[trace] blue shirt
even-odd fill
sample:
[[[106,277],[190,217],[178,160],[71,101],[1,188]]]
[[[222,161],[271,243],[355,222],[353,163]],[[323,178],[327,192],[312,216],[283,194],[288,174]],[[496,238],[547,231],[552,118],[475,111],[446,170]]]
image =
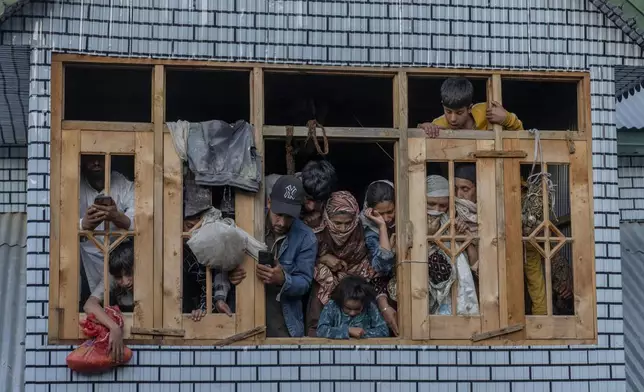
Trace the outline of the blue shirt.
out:
[[[318,323],[317,332],[318,337],[334,339],[349,339],[349,328],[362,328],[365,332],[363,338],[389,337],[389,329],[385,321],[375,303],[371,302],[360,314],[352,317],[343,312],[341,308],[331,299],[322,310]]]

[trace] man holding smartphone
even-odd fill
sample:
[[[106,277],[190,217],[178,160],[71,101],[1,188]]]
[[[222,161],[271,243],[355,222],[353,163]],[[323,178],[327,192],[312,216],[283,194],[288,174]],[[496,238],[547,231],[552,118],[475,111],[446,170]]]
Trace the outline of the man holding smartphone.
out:
[[[262,254],[261,261],[256,267],[256,275],[266,286],[266,334],[270,337],[304,337],[303,297],[307,295],[310,289],[317,252],[317,240],[312,230],[299,218],[304,200],[304,191],[301,181],[294,176],[284,175],[275,182],[267,202],[266,231],[265,240],[271,255]]]
[[[81,174],[79,190],[80,228],[87,231],[106,230],[104,222],[111,223],[112,230],[132,230],[134,222],[134,184],[119,173],[113,170],[110,177],[110,196],[106,196],[104,187],[105,179],[104,155],[82,155],[81,160]],[[103,280],[103,255],[93,242],[81,236],[80,253],[90,292],[94,292],[96,288]],[[97,238],[100,242],[103,238]]]

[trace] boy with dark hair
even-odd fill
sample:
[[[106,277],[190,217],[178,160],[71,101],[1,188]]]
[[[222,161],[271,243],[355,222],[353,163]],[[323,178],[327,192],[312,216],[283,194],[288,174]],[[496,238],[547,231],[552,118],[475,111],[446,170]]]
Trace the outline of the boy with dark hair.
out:
[[[134,256],[134,249],[132,241],[128,239],[119,244],[110,254],[108,267],[110,276],[110,296],[122,310],[132,310],[133,304],[133,278]],[[122,330],[103,309],[104,289],[104,278],[96,287],[84,305],[83,309],[86,314],[94,314],[98,322],[109,328],[110,332],[109,344],[111,353],[114,358],[120,359],[124,350]]]
[[[452,77],[445,80],[441,87],[441,101],[443,106],[444,114],[431,122],[419,124],[419,128],[423,129],[428,137],[433,138],[437,137],[441,129],[466,130],[487,130],[490,124],[498,124],[509,130],[523,130],[523,125],[516,115],[505,110],[499,102],[492,101],[489,106],[485,102],[473,104],[474,89],[472,83],[464,77]]]

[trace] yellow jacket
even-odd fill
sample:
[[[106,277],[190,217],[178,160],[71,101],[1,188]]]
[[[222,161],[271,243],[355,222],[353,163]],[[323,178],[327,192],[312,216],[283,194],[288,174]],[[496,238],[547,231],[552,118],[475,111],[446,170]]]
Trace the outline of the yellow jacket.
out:
[[[489,125],[486,117],[487,105],[486,101],[473,105],[471,113],[476,125],[476,130],[488,130]],[[508,114],[505,120],[502,124],[503,128],[509,130],[523,130],[523,125],[520,119],[513,113],[508,112]],[[433,120],[433,123],[443,128],[449,129],[449,125],[444,115],[443,115]]]

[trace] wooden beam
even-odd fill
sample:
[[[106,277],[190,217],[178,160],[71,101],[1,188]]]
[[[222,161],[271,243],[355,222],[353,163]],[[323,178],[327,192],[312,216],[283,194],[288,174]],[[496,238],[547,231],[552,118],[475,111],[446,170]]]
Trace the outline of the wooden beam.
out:
[[[160,283],[156,280],[155,260],[149,256],[154,255],[156,246],[154,239],[154,234],[156,219],[155,205],[153,201],[155,197],[153,183],[148,180],[155,176],[154,155],[154,134],[150,132],[137,132],[133,134],[136,140],[136,148],[134,160],[135,178],[134,196],[135,202],[134,230],[137,234],[133,237],[135,254],[134,283],[134,297],[135,301],[133,325],[137,327],[150,328],[154,326],[156,314],[155,306],[157,301],[155,287]],[[129,135],[120,133],[112,136],[114,138]]]
[[[488,77],[495,73],[504,77],[525,80],[574,81],[584,78],[587,72],[541,71],[485,70],[458,68],[445,68],[423,67],[411,69],[407,67],[376,67],[354,66],[319,66],[303,64],[248,63],[240,62],[223,62],[199,60],[178,60],[147,58],[110,57],[55,53],[52,57],[52,61],[59,61],[68,63],[104,64],[161,65],[176,67],[180,66],[193,68],[198,67],[206,69],[239,70],[249,70],[257,68],[267,71],[290,71],[294,73],[299,73],[305,71],[311,73],[320,73],[329,72],[339,74],[380,74],[392,77],[401,72],[407,72],[409,76],[417,77],[422,76],[447,76],[456,75],[470,77]]]
[[[498,279],[506,275],[506,228],[504,194],[504,159],[497,158],[495,164],[496,206],[496,234],[497,254],[496,261],[498,287],[495,292],[498,305],[496,312],[499,318],[499,327],[503,327],[507,326],[507,320],[505,311],[500,311],[507,308],[506,296],[507,294],[507,283],[505,279]],[[488,102],[495,101],[502,105],[502,84],[501,75],[497,73],[492,76],[488,81]],[[493,128],[495,136],[494,151],[503,151],[503,130],[502,126],[495,124]]]
[[[164,178],[163,168],[164,162],[164,144],[163,135],[165,116],[165,71],[163,65],[155,65],[153,77],[153,103],[154,145],[153,206],[154,215],[153,222],[153,250],[154,302],[153,300],[154,327],[163,327],[163,267],[164,263],[163,258],[163,234],[164,224],[163,210],[164,188],[163,190]]]
[[[247,331],[242,332],[221,340],[213,345],[217,347],[230,345],[230,344],[250,338],[265,332],[266,328],[265,326],[260,326]]]
[[[505,274],[499,274],[499,278],[506,281],[506,293],[505,298],[500,298],[500,302],[506,304],[501,309],[501,325],[526,324],[525,307],[524,272],[522,231],[521,212],[521,190],[520,163],[518,159],[505,159],[504,164],[504,207],[506,218],[506,251]],[[504,140],[505,150],[516,150],[519,146],[519,140]],[[506,338],[520,341],[526,339],[526,329],[514,333]]]
[[[62,133],[61,129],[63,96],[63,67],[61,62],[52,61],[51,68],[51,121],[50,144],[50,223],[49,286],[48,317],[48,340],[58,339],[61,319],[61,313],[56,309],[61,309],[59,303],[59,295],[60,283],[59,279],[60,267],[60,247],[61,243],[60,230],[61,216],[60,212],[61,206],[61,185],[62,181],[61,170],[61,157]]]
[[[183,257],[183,177],[182,162],[175,150],[171,134],[164,134],[164,171],[163,175],[164,181],[163,186],[164,194],[163,203],[164,227],[163,250],[163,328],[178,329],[183,329],[182,316],[182,302],[183,284],[182,279]]]
[[[411,303],[409,295],[409,288],[411,284],[410,263],[400,263],[411,258],[411,243],[413,230],[411,225],[409,203],[409,163],[407,127],[408,123],[408,86],[406,72],[400,72],[393,78],[394,128],[399,129],[399,140],[396,144],[394,151],[395,186],[396,194],[396,218],[397,222],[396,245],[397,264],[396,269],[397,289],[398,321],[400,337],[410,337],[412,321],[411,312]]]
[[[166,336],[185,337],[185,330],[181,329],[159,328],[142,328],[132,327],[130,330],[130,334],[135,335],[141,335],[162,336]]]
[[[408,148],[408,159],[409,203],[410,219],[413,230],[411,255],[410,259],[410,284],[406,290],[403,286],[398,295],[408,295],[410,303],[412,324],[411,325],[411,339],[416,340],[427,340],[430,335],[430,326],[428,322],[429,298],[427,252],[427,222],[425,213],[421,214],[417,211],[426,211],[426,150],[426,139],[415,139],[409,139]]]
[[[519,331],[524,329],[524,324],[519,324],[506,327],[495,330],[480,333],[472,336],[471,339],[472,342],[478,342],[484,340],[491,339],[489,338],[505,335]]]
[[[476,151],[470,154],[471,158],[523,158],[527,157],[527,153],[524,151],[514,150],[516,151],[489,151],[481,150],[480,151]]]
[[[63,310],[63,321],[59,333],[60,339],[78,338],[78,323],[80,268],[79,241],[78,234],[80,217],[79,205],[80,165],[79,161],[80,155],[80,131],[76,130],[62,132],[61,164],[60,217],[64,217],[64,221],[60,221],[59,286],[59,305]]]
[[[367,138],[371,139],[392,140],[398,140],[400,137],[400,133],[398,129],[392,128],[380,128],[336,127],[324,127],[328,138],[339,138],[362,139]],[[263,136],[266,138],[286,138],[286,126],[273,126],[263,125]],[[308,127],[294,127],[294,136],[304,138],[308,136]]]
[[[253,230],[255,238],[262,242],[266,239],[264,231],[265,225],[265,155],[264,138],[261,131],[264,127],[265,116],[264,91],[264,71],[260,68],[254,68],[251,75],[251,87],[252,111],[251,116],[252,122],[255,128],[255,142],[256,150],[261,159],[262,177],[260,188],[253,201],[254,212],[253,217]],[[266,325],[265,302],[265,289],[264,285],[260,280],[253,276],[255,284],[254,287],[254,327],[260,327]],[[258,339],[264,338],[264,335],[260,334],[255,337]],[[250,270],[254,272],[255,262],[253,258],[253,269]]]
[[[154,131],[154,123],[117,122],[91,121],[76,121],[66,120],[62,122],[62,130],[68,130],[95,131],[126,132],[133,132]]]

